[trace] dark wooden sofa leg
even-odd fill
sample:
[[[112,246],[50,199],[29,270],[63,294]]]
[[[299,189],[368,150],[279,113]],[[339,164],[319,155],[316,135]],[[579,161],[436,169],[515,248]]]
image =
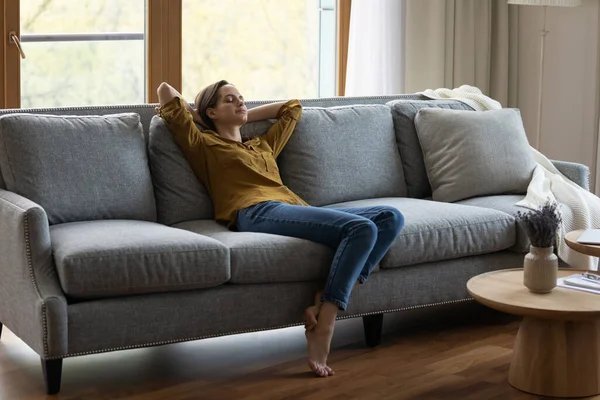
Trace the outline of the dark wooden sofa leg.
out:
[[[366,345],[370,347],[374,347],[380,344],[381,340],[383,321],[383,314],[377,314],[373,315],[363,316],[363,323],[365,338]]]
[[[62,365],[63,359],[59,359],[47,360],[42,359],[41,362],[43,371],[46,390],[47,394],[51,395],[59,392],[60,390],[61,383]]]

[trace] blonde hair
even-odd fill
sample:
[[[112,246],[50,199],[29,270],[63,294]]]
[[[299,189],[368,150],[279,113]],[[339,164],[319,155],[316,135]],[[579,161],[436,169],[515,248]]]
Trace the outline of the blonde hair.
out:
[[[218,99],[218,92],[221,87],[230,84],[225,80],[221,80],[208,86],[198,93],[194,101],[195,107],[201,119],[199,123],[204,130],[211,130],[216,131],[215,125],[212,119],[207,114],[207,109],[216,107]]]

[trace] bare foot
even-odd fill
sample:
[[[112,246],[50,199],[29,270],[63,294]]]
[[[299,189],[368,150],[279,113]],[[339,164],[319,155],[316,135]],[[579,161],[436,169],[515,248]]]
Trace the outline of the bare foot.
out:
[[[314,330],[317,324],[317,318],[319,313],[320,307],[321,306],[314,305],[313,306],[307,307],[305,311],[305,329],[308,330]]]
[[[312,330],[306,330],[305,333],[307,339],[308,355],[308,365],[318,376],[323,377],[332,376],[336,373],[331,368],[327,366],[327,359],[330,349],[331,340],[333,335],[333,327],[322,327],[318,325]]]

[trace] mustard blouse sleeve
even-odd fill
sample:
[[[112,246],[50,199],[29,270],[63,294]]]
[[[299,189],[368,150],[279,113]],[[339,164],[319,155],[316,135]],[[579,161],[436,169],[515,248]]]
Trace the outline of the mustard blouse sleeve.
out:
[[[293,132],[297,122],[300,118],[302,113],[302,107],[300,101],[295,99],[289,101],[282,106],[279,111],[277,116],[277,120],[263,137],[272,148],[275,158],[279,155],[289,140]]]
[[[196,125],[191,114],[185,107],[184,100],[176,96],[159,109],[160,116],[164,119],[169,129],[173,135],[177,143],[191,147],[200,145],[202,141],[202,134]]]

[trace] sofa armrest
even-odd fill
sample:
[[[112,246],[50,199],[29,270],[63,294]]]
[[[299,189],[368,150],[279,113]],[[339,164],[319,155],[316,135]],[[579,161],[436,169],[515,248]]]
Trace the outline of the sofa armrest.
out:
[[[47,215],[41,206],[12,192],[0,189],[0,322],[4,324],[44,359],[56,357],[66,354],[68,349],[67,330],[67,303],[56,273],[52,253]]]
[[[590,187],[589,186],[589,167],[583,164],[565,161],[551,160],[554,166],[564,175],[569,179],[583,188],[589,191]]]

